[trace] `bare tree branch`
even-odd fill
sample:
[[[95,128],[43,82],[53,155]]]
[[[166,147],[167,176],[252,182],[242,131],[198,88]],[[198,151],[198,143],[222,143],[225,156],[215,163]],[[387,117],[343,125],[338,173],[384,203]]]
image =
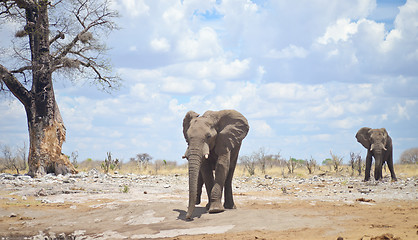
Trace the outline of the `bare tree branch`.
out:
[[[11,11],[11,10],[14,6],[17,3],[13,2],[10,2],[5,0],[1,0],[3,1],[0,1],[1,5],[4,9],[5,10],[0,11],[0,17],[1,15],[12,14]],[[7,4],[9,3],[10,5]]]
[[[54,37],[55,38],[50,39],[49,45],[50,45],[56,41],[56,40],[60,39],[64,39],[65,37],[64,33],[60,32]]]
[[[83,29],[73,38],[71,42],[64,46],[59,50],[59,54],[54,59],[57,64],[61,59],[65,57],[71,52],[69,51],[74,51],[74,47],[76,46],[78,42],[82,41],[83,37],[91,30],[98,27],[102,26],[106,26],[110,29],[115,29],[114,23],[109,20],[112,18],[117,17],[117,13],[113,11],[109,11],[108,6],[109,3],[106,0],[104,4],[99,4],[95,9],[91,10],[87,4],[91,1],[85,0],[83,1],[77,1],[81,4],[77,9],[73,11],[73,13],[77,20],[79,22]],[[95,17],[90,23],[86,23],[92,16]],[[83,18],[82,14],[86,14]]]
[[[19,81],[15,76],[2,65],[0,63],[0,81],[4,83],[16,98],[17,98],[21,101],[24,106],[28,106],[30,99],[30,93]]]
[[[23,73],[23,72],[28,70],[32,70],[32,66],[26,66],[22,67],[18,69],[10,71],[12,73]]]

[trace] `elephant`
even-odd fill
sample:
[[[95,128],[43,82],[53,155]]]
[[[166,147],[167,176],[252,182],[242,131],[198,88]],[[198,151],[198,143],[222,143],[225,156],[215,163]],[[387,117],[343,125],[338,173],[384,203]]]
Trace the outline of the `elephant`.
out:
[[[373,156],[375,160],[375,169],[374,176],[376,180],[380,180],[382,177],[382,166],[386,161],[391,174],[392,182],[397,180],[394,170],[393,163],[393,152],[392,139],[388,134],[385,128],[376,129],[372,129],[367,127],[363,127],[357,132],[356,137],[357,141],[363,145],[367,150],[365,177],[364,181],[368,181],[370,177],[370,173],[372,161]]]
[[[186,220],[192,220],[192,215],[196,204],[200,202],[200,195],[202,186],[204,182],[209,200],[207,207],[209,213],[215,213],[222,212],[226,209],[232,209],[236,208],[233,200],[232,187],[232,179],[237,162],[239,151],[243,140],[246,136],[249,130],[249,125],[247,119],[240,113],[234,110],[222,110],[220,111],[207,111],[201,116],[193,111],[189,111],[185,116],[183,120],[183,133],[188,146],[183,158],[187,158],[188,162],[189,186],[189,201],[186,216]],[[222,206],[221,200],[224,189],[224,205]]]

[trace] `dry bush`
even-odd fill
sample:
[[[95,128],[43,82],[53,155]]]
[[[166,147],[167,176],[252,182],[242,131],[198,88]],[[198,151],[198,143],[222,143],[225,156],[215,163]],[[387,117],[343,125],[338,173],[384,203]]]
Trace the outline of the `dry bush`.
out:
[[[340,166],[342,165],[343,161],[343,157],[337,156],[339,155],[335,155],[331,152],[333,151],[330,151],[331,159],[334,171],[337,172],[341,171]]]
[[[6,170],[14,171],[18,174],[19,174],[27,168],[27,151],[26,144],[25,144],[20,148],[14,149],[9,146],[5,145],[1,146],[0,168],[0,171],[3,172]]]
[[[306,166],[308,170],[309,174],[310,174],[314,173],[316,166],[317,165],[316,160],[311,157],[312,158],[308,161],[306,161]]]
[[[402,152],[402,153],[400,157],[399,162],[402,164],[418,164],[418,148],[411,148]]]
[[[349,163],[351,167],[352,175],[353,176],[355,171],[357,170],[359,176],[361,175],[362,171],[362,158],[360,153],[358,153],[350,152],[350,158]]]
[[[244,170],[251,176],[255,175],[256,160],[251,156],[243,155],[245,156],[241,156],[239,159],[240,164],[244,166]]]

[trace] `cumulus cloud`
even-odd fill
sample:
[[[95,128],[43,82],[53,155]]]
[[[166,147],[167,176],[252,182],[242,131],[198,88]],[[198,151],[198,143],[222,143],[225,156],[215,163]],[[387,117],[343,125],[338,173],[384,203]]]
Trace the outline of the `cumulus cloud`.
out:
[[[346,41],[347,41],[350,35],[352,35],[357,32],[357,24],[355,23],[350,22],[350,19],[338,19],[335,24],[331,25],[332,26],[327,27],[325,34],[316,41],[321,44],[327,44],[331,42]]]
[[[153,39],[150,44],[152,48],[156,51],[161,52],[167,52],[169,51],[171,47],[167,39],[165,38],[155,38],[157,39]]]
[[[254,136],[261,137],[270,137],[274,135],[273,133],[273,129],[271,127],[266,121],[262,120],[254,120],[250,122],[251,127],[251,131],[252,131]]]
[[[119,0],[120,2],[120,4],[119,4],[115,2],[113,3],[114,5],[113,7],[116,9],[123,10],[124,12],[126,11],[129,15],[130,17],[134,18],[144,14],[147,14],[150,9],[148,5],[143,1],[145,0]]]
[[[177,46],[177,50],[179,55],[184,57],[188,59],[198,59],[205,58],[209,57],[209,58],[217,56],[223,53],[221,45],[220,46],[217,34],[211,27],[205,27],[200,29],[197,33],[190,33],[186,35],[179,39]]]

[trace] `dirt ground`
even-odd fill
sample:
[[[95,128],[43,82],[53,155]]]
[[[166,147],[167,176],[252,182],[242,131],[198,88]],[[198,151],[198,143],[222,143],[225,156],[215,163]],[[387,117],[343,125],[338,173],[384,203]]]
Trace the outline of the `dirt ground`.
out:
[[[96,172],[77,176],[48,176],[43,179],[31,179],[26,176],[0,175],[0,239],[182,239],[376,239],[418,239],[418,178],[401,179],[396,182],[384,181],[363,183],[360,178],[312,177],[308,179],[251,178],[243,177],[234,179],[234,196],[237,209],[209,215],[204,208],[206,201],[202,199],[202,204],[195,209],[193,221],[186,221],[185,216],[188,197],[186,176],[136,176],[132,175],[116,176],[103,175]]]

